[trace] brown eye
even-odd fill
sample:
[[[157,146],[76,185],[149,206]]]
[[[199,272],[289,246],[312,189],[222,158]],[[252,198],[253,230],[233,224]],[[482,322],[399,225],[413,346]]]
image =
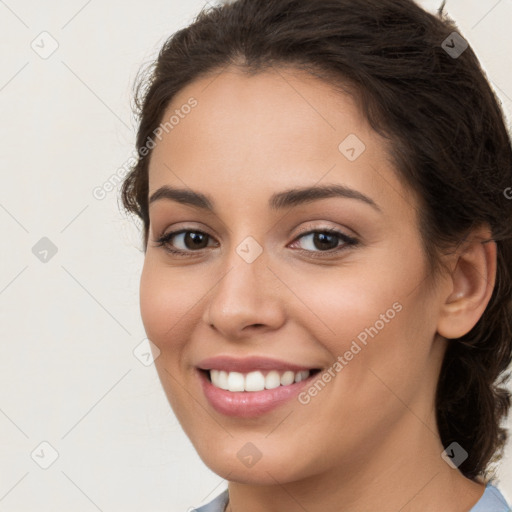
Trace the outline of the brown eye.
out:
[[[163,247],[169,252],[177,254],[185,254],[199,251],[208,247],[208,243],[211,238],[210,235],[200,231],[188,230],[179,230],[181,231],[170,232],[162,235],[156,242],[158,247]]]
[[[323,233],[319,232],[314,234],[313,241],[314,246],[320,250],[328,250],[333,249],[338,246],[339,241],[339,237],[331,234]]]
[[[195,250],[193,249],[201,249],[205,248],[208,244],[208,235],[204,233],[200,232],[187,231],[183,233],[185,235],[183,239],[184,244],[187,249]]]
[[[357,240],[342,233],[336,230],[330,229],[318,229],[303,234],[296,239],[300,242],[300,249],[309,252],[315,253],[332,251],[335,252],[349,246],[355,246],[358,242]],[[294,245],[298,243],[299,242],[295,242]]]

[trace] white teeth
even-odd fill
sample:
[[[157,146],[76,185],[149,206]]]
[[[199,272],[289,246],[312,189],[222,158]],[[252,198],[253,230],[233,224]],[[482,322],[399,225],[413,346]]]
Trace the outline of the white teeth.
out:
[[[228,390],[228,375],[226,371],[212,370],[210,370],[211,380],[216,383],[215,386],[225,390]]]
[[[259,391],[265,389],[265,378],[260,371],[254,371],[247,374],[245,378],[245,385],[244,387],[245,391]],[[212,381],[213,383],[213,378]]]
[[[265,389],[273,389],[282,386],[286,386],[307,379],[311,373],[307,370],[297,372],[289,371],[285,371],[281,373],[275,370],[269,371],[265,377],[261,371],[254,371],[244,374],[237,372],[229,372],[212,369],[210,372],[211,383],[216,387],[233,392],[238,392],[245,391],[249,392],[262,391]]]
[[[294,382],[295,376],[294,372],[290,371],[285,371],[287,372],[284,372],[280,379],[280,384],[284,386],[292,384]]]
[[[268,389],[272,389],[276,388],[280,386],[280,376],[278,372],[274,370],[269,372],[265,378],[265,388]]]
[[[235,392],[244,391],[245,379],[243,373],[233,372],[229,372],[228,377],[228,387],[229,391]]]
[[[301,371],[296,373],[295,376],[295,382],[299,382],[308,378],[310,373],[310,372],[306,370],[307,371]]]

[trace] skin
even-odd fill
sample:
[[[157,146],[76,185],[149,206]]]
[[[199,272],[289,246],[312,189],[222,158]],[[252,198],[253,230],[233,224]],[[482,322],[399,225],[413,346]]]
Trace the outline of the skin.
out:
[[[188,85],[174,98],[163,119],[194,96],[199,104],[155,145],[149,169],[149,196],[164,185],[189,189],[209,195],[215,207],[215,213],[167,199],[151,202],[149,238],[140,286],[141,315],[148,336],[161,352],[155,363],[164,389],[179,421],[206,465],[229,482],[231,512],[314,511],[469,511],[485,491],[482,483],[472,482],[441,459],[442,447],[435,421],[434,395],[447,339],[469,331],[486,308],[494,283],[496,245],[478,243],[487,230],[475,231],[466,244],[445,260],[449,271],[434,279],[426,260],[418,227],[416,198],[395,173],[383,140],[368,126],[351,97],[334,91],[329,85],[302,72],[280,68],[250,76],[233,67],[216,76],[206,76]],[[266,356],[316,368],[328,368],[349,349],[352,341],[398,302],[403,308],[306,406],[293,399],[276,409],[253,419],[227,417],[215,411],[203,395],[195,367],[204,358],[219,355]],[[272,194],[289,188],[329,184],[345,185],[366,195],[376,203],[380,211],[355,198],[328,197],[274,212],[267,203]],[[185,247],[183,235],[175,238],[173,246],[194,254],[190,257],[176,257],[154,243],[162,233],[185,228],[210,234],[206,249]],[[328,256],[306,231],[330,227],[357,238],[360,243]],[[350,134],[356,134],[367,148],[355,161],[349,161],[337,147]],[[264,252],[250,265],[235,250],[247,236],[252,236]],[[248,469],[236,454],[249,441],[263,456]]]

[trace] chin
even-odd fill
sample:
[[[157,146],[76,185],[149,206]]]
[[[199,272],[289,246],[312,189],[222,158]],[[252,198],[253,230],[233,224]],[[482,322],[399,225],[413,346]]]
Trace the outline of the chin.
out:
[[[241,449],[238,442],[232,442],[237,447],[232,446],[225,450],[214,450],[207,446],[205,450],[198,450],[199,456],[209,469],[226,480],[244,484],[259,485],[275,485],[277,481],[280,484],[299,480],[309,475],[301,474],[305,468],[301,467],[297,464],[297,456],[288,455],[279,450],[276,454],[276,448],[272,448],[273,453],[267,454],[256,452],[257,448],[249,442],[243,443]],[[300,456],[301,466],[305,464],[304,458]],[[310,472],[312,465],[308,465]],[[302,451],[298,449],[296,453]]]

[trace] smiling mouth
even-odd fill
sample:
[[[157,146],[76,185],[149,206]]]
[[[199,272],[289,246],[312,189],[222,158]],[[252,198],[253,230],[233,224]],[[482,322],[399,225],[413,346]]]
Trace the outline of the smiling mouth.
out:
[[[245,373],[213,369],[201,371],[213,386],[220,389],[232,392],[256,392],[289,386],[307,379],[321,370],[315,369],[296,371],[286,370],[280,371],[276,370],[264,371],[257,370]]]

